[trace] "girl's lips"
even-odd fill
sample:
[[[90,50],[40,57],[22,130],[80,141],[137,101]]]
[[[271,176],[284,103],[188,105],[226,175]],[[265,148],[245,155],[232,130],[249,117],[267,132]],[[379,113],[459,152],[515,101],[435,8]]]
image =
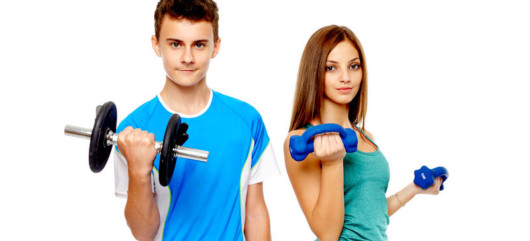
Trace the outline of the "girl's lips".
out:
[[[348,87],[344,87],[342,88],[337,88],[338,91],[342,93],[348,93],[353,89]]]

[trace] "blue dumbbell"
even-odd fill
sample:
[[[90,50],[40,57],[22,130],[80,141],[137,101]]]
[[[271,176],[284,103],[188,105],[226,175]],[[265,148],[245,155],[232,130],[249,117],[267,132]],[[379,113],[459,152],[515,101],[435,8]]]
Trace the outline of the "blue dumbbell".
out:
[[[414,181],[415,184],[419,186],[423,189],[426,189],[433,185],[435,181],[434,181],[436,177],[441,177],[442,179],[442,184],[440,188],[440,191],[444,189],[443,183],[447,179],[449,175],[447,169],[443,167],[437,167],[431,170],[427,166],[423,166],[419,169],[414,171],[415,176]]]
[[[339,133],[344,144],[346,152],[354,152],[357,150],[357,146],[358,140],[355,131],[349,128],[344,128],[337,124],[331,123],[314,126],[306,130],[301,136],[297,135],[293,135],[290,139],[289,146],[290,153],[293,159],[297,161],[301,161],[305,159],[308,154],[314,152],[314,140],[313,138],[315,135],[330,132],[335,132]]]

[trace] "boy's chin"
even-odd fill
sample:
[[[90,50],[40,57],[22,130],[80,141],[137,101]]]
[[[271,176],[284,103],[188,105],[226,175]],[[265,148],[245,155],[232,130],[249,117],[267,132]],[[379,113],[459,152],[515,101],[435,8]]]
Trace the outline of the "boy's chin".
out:
[[[200,78],[175,78],[168,75],[168,78],[175,84],[180,87],[184,87],[185,88],[189,87],[193,87],[197,85],[203,80],[206,78],[198,79]]]

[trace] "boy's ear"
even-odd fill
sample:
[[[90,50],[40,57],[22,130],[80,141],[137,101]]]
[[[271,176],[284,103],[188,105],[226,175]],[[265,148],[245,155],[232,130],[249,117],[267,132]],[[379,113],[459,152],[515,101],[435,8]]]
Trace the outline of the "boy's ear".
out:
[[[157,39],[155,35],[152,35],[151,39],[152,45],[152,47],[158,57],[161,57],[161,54],[159,44]]]
[[[218,53],[220,48],[221,42],[221,38],[218,38],[214,45],[214,49],[211,56],[211,59],[215,58],[215,57]]]

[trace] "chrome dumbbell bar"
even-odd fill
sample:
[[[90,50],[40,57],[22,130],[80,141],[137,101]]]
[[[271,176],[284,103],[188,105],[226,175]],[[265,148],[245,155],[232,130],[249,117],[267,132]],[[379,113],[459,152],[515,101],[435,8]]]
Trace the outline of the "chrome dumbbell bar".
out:
[[[190,159],[205,162],[207,162],[209,153],[208,151],[200,150],[177,145],[173,148],[173,152],[176,157]],[[70,125],[66,125],[64,131],[65,135],[71,136],[79,138],[91,140],[90,139],[92,135],[92,130],[86,128]],[[106,136],[108,146],[117,145],[118,134],[113,132],[109,130]],[[155,148],[160,155],[162,147],[163,142],[155,142]]]

